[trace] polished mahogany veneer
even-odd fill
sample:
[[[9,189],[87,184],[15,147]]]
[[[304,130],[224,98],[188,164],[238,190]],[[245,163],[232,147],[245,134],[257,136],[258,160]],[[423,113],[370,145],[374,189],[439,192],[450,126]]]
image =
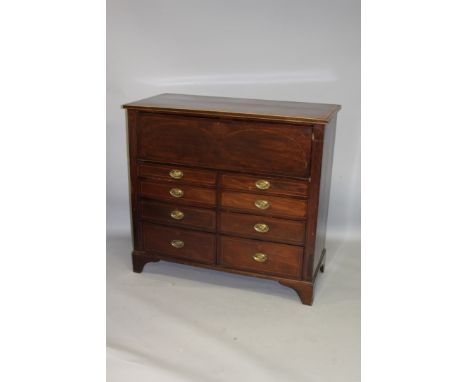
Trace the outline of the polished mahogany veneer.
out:
[[[167,225],[175,225],[183,227],[194,228],[216,232],[216,212],[214,209],[198,208],[181,205],[164,203],[146,199],[141,199],[139,203],[139,212],[140,218],[152,222]]]
[[[171,202],[175,202],[183,204],[214,206],[216,205],[216,190],[213,188],[209,188],[170,183],[166,183],[155,181],[143,180],[139,180],[140,190],[140,195],[143,197]]]
[[[166,227],[145,222],[141,223],[142,241],[142,245],[144,250],[192,260],[192,261],[213,264],[215,261],[215,235],[196,231],[170,227]]]
[[[194,184],[210,186],[215,186],[217,173],[214,171],[209,171],[192,168],[177,166],[177,169],[173,166],[148,164],[138,164],[137,169],[139,178],[150,178],[168,182],[176,182],[180,184]],[[170,175],[172,170],[172,176]]]
[[[243,211],[251,213],[296,218],[306,218],[307,200],[303,199],[297,199],[257,194],[227,191],[226,191],[221,192],[221,206],[226,209]]]
[[[272,195],[298,196],[307,197],[309,183],[305,181],[287,179],[283,178],[263,177],[259,180],[259,176],[254,176],[234,174],[222,174],[221,183],[222,188],[229,190],[233,190],[246,192],[258,192],[261,190],[261,194]],[[259,189],[260,184],[265,184],[269,188]]]
[[[255,238],[264,240],[273,241],[303,245],[305,238],[305,221],[296,221],[287,219],[283,219],[240,213],[226,212],[222,212],[219,216],[219,229],[221,233],[245,237]]]
[[[223,236],[221,238],[220,264],[227,267],[246,270],[285,277],[300,278],[301,265],[302,261],[303,251],[303,247],[289,245],[272,243],[264,241],[243,239]]]
[[[242,99],[171,94],[165,94],[124,105],[127,110],[133,235],[134,249],[132,257],[134,272],[141,272],[146,263],[163,260],[245,275],[271,279],[296,290],[303,303],[310,305],[313,299],[313,289],[319,269],[323,271],[325,260],[325,235],[328,209],[333,151],[338,105]]]

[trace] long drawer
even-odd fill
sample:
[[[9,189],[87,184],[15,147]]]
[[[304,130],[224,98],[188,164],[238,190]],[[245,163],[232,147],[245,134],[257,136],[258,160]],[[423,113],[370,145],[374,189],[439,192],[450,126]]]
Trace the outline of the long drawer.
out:
[[[144,250],[170,256],[208,264],[214,264],[216,256],[215,254],[216,242],[214,234],[205,233],[187,230],[185,229],[164,227],[145,222],[141,222],[141,229],[143,246]]]
[[[284,219],[274,218],[264,216],[236,213],[222,212],[220,216],[220,228],[221,232],[227,234],[245,236],[271,241],[276,241],[296,244],[301,245],[304,243],[305,229],[305,222]]]
[[[303,248],[297,246],[244,239],[221,236],[221,242],[220,265],[230,268],[293,278],[299,278],[302,265]]]
[[[158,223],[175,225],[214,231],[216,227],[216,212],[213,210],[200,208],[190,207],[182,205],[170,204],[147,200],[141,200],[139,204],[140,210],[140,218],[150,220]]]

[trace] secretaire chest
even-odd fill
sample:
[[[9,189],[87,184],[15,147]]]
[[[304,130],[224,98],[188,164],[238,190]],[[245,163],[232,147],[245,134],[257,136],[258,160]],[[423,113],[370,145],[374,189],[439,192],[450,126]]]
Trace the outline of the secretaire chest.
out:
[[[124,105],[127,110],[133,237],[134,250],[132,255],[134,272],[141,272],[146,263],[162,260],[275,280],[296,290],[303,303],[311,305],[313,298],[313,287],[319,271],[324,269],[325,255],[325,233],[327,220],[334,141],[338,105],[256,100],[170,94],[164,94]]]

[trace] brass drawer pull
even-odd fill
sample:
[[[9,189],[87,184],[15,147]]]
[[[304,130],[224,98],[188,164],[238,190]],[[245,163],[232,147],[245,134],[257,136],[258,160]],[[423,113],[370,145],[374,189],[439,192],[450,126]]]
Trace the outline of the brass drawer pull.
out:
[[[255,232],[256,231],[260,233],[265,233],[269,231],[269,226],[266,224],[262,223],[258,223],[254,225]]]
[[[183,196],[184,194],[184,193],[181,189],[177,188],[173,188],[168,192],[174,197],[179,198]]]
[[[256,200],[254,204],[255,204],[256,207],[263,210],[269,208],[271,203],[265,200]]]
[[[180,170],[174,169],[169,172],[170,177],[174,178],[175,179],[181,179],[183,176],[184,175],[182,171]]]
[[[256,253],[253,257],[254,260],[261,263],[265,262],[268,258],[266,254],[262,253]]]
[[[184,246],[184,242],[181,240],[172,240],[171,243],[172,246],[176,248],[183,248]]]
[[[255,184],[258,189],[265,190],[270,188],[270,182],[267,180],[260,179],[262,180],[257,180]]]
[[[173,210],[170,215],[173,219],[180,220],[184,218],[184,213],[182,211],[178,210]]]

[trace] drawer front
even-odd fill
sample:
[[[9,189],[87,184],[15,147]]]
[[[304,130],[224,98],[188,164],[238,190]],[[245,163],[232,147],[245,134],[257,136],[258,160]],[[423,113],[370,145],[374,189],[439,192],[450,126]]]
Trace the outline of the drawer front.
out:
[[[138,158],[158,161],[192,165],[245,172],[266,172],[288,176],[309,177],[312,132],[310,127],[263,122],[252,122],[193,117],[174,116],[148,113],[140,113],[138,124],[137,151]]]
[[[146,164],[139,164],[137,168],[139,178],[140,177],[153,178],[165,181],[170,181],[182,183],[190,183],[210,186],[214,186],[216,183],[216,172],[212,171],[189,168],[190,167]]]
[[[257,214],[277,215],[281,217],[303,218],[306,216],[307,204],[306,200],[288,198],[282,197],[235,192],[223,191],[221,197],[221,206],[224,208],[231,208],[243,210]]]
[[[231,268],[294,278],[299,278],[302,262],[303,248],[290,245],[269,243],[260,241],[225,237],[227,236],[221,236],[221,248],[220,261],[221,265]]]
[[[297,221],[245,214],[222,212],[220,218],[220,229],[222,233],[248,236],[264,240],[286,242],[301,245],[304,243],[305,228],[305,223]]]
[[[195,261],[210,264],[214,264],[216,259],[215,252],[215,235],[182,229],[165,227],[142,222],[141,227],[143,246],[146,251],[153,251],[161,254],[183,259]]]
[[[237,121],[222,121],[219,130],[223,132],[222,143],[221,161],[226,168],[246,172],[269,172],[286,176],[309,177],[310,159],[312,136],[311,128],[307,128],[290,125],[283,125],[261,122],[256,123]]]
[[[179,204],[179,203],[184,204],[190,203],[201,204],[209,206],[215,206],[216,202],[216,190],[214,189],[183,185],[179,185],[171,183],[160,183],[142,180],[140,182],[140,196],[150,198],[167,201]]]
[[[168,204],[144,200],[140,200],[140,217],[144,219],[148,219],[158,223],[178,225],[204,229],[214,231],[216,226],[216,214],[214,210],[212,210]]]
[[[197,164],[203,167],[210,167],[217,162],[218,156],[218,151],[215,133],[216,129],[216,120],[208,118],[185,117],[147,113],[140,113],[138,124],[137,147],[137,154],[139,159],[148,159],[163,162],[167,162],[192,165]]]
[[[296,196],[307,196],[309,183],[306,181],[283,179],[261,176],[256,176],[232,174],[222,174],[222,187],[226,189],[230,189],[244,191],[253,191],[265,194],[274,194]]]

